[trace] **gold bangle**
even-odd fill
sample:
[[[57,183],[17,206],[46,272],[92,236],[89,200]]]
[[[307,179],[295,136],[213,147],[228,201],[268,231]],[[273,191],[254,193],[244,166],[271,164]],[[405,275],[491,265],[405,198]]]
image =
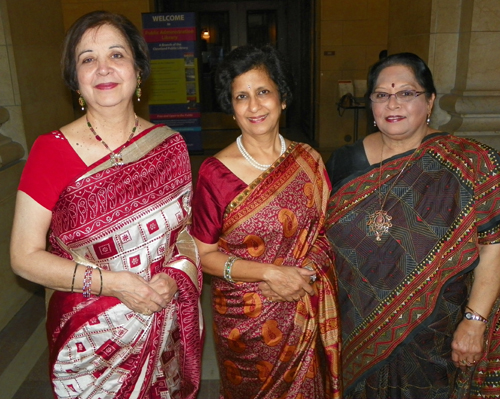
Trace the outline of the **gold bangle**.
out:
[[[101,296],[103,287],[103,281],[102,272],[100,268],[97,268],[98,272],[99,270],[100,278],[100,289],[98,295],[99,296]]]
[[[75,292],[74,291],[74,286],[75,278],[78,266],[80,265],[79,263],[75,263],[74,273],[73,274],[71,288],[71,293]]]

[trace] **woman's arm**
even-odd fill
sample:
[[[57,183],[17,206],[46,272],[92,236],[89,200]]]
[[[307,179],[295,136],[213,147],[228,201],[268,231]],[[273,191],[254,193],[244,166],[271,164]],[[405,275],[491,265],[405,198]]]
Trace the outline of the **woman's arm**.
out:
[[[314,290],[306,280],[316,272],[297,267],[281,266],[239,259],[234,262],[231,271],[231,276],[234,281],[239,282],[266,282],[278,298],[279,297],[287,301],[297,301],[306,294],[314,295]],[[204,243],[194,238],[200,254],[203,272],[219,277],[224,277],[224,265],[230,256],[218,251],[218,244],[210,244]]]
[[[85,266],[78,266],[75,274],[75,262],[70,260],[59,257],[46,251],[46,239],[53,213],[39,204],[24,192],[18,190],[10,247],[12,270],[18,275],[28,280],[59,291],[71,291],[74,274],[74,292],[82,292],[82,288],[85,270]],[[141,277],[129,272],[114,272],[102,270],[103,284],[101,295],[116,297],[128,307],[136,312],[147,313],[160,310],[167,305],[167,301],[160,295]],[[93,269],[92,282],[92,294],[98,294],[100,290],[100,277],[98,269]]]
[[[493,244],[489,245],[479,245],[480,251],[480,260],[478,265],[474,271],[474,280],[467,305],[467,307],[483,317],[488,318],[494,303],[500,294],[500,244]],[[455,332],[452,344],[452,359],[457,367],[465,368],[466,364],[462,361],[473,363],[480,359],[484,351],[484,333],[486,328],[486,324],[480,321],[463,319],[460,323]]]

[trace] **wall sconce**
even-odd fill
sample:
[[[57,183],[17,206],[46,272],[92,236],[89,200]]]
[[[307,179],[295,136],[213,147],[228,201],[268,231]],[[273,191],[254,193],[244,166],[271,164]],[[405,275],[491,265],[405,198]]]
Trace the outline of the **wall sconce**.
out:
[[[205,29],[203,30],[201,35],[202,39],[207,40],[210,38],[210,34],[208,29]]]

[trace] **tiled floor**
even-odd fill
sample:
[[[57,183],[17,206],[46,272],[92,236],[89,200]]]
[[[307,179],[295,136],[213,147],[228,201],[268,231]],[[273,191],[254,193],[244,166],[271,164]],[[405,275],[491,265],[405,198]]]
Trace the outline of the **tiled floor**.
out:
[[[48,375],[48,354],[45,330],[45,311],[44,290],[39,288],[16,315],[0,333],[0,399],[53,399]],[[209,278],[206,275],[201,302],[204,316],[206,336],[202,364],[202,385],[197,399],[219,399],[219,374],[216,361],[212,331],[212,323]],[[235,131],[214,131],[203,134],[203,145],[206,150],[204,155],[191,156],[193,176],[196,181],[198,168],[207,155],[213,154],[233,141],[239,133]],[[305,141],[300,132],[285,132],[285,137],[299,141]]]

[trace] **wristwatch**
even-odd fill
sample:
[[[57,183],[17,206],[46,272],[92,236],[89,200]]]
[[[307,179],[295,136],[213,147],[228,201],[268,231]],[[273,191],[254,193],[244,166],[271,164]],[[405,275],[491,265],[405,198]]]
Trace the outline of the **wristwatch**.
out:
[[[464,315],[464,318],[468,320],[473,320],[482,322],[486,324],[488,323],[488,320],[479,315],[470,312],[466,312]]]

